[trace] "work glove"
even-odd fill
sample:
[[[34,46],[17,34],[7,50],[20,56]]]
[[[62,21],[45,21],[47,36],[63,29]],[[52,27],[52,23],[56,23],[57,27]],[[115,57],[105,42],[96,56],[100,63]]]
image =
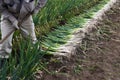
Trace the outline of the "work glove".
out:
[[[12,24],[12,26],[16,28],[17,29],[19,29],[18,25],[18,21],[16,19]]]

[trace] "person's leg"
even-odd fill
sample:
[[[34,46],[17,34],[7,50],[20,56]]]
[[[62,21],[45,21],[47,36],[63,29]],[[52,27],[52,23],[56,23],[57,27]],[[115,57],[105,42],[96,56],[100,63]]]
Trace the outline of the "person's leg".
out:
[[[23,22],[20,27],[21,32],[23,37],[26,38],[30,38],[31,39],[33,44],[34,44],[38,41],[37,40],[34,29],[34,25],[33,20],[31,15],[29,18],[24,21]]]
[[[14,31],[1,45],[0,43],[0,58],[8,58],[10,53],[11,53],[12,49],[12,39]],[[1,31],[2,39],[12,31],[13,31],[14,27],[12,27],[12,25],[8,20],[5,20],[1,21]]]

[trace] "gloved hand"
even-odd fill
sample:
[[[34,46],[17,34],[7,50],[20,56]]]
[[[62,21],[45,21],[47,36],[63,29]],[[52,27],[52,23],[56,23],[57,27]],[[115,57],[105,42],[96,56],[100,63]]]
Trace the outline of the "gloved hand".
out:
[[[14,26],[12,27],[16,27],[14,28],[19,29],[18,25],[18,21],[16,20],[15,20],[12,25]]]

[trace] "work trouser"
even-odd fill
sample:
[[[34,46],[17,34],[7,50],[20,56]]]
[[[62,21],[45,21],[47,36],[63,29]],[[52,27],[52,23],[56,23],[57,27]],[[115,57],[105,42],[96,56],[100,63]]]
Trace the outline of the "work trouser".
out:
[[[19,26],[22,36],[26,38],[29,37],[30,37],[30,38],[33,42],[34,43],[37,41],[34,29],[34,25],[33,20],[31,15],[30,17],[25,20],[21,23],[21,26]],[[1,45],[0,43],[0,57],[4,58],[8,58],[12,50],[12,40],[14,31]],[[1,20],[1,31],[2,39],[7,35],[14,29],[16,28],[14,27],[13,27],[11,23],[7,20]]]

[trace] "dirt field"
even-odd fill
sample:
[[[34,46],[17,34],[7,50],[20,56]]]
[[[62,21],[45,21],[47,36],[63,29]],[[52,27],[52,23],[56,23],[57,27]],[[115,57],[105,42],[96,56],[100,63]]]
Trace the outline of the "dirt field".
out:
[[[55,58],[48,59],[50,60],[48,66],[48,71],[52,72],[52,74],[48,74],[45,70],[42,74],[42,78],[36,80],[120,80],[120,3],[117,4],[119,5],[114,6],[111,10],[106,13],[106,15],[102,21],[99,21],[99,24],[97,25],[98,29],[93,31],[93,32],[86,36],[86,37],[83,41],[83,42],[79,49],[78,47],[79,53],[74,56],[73,55],[71,59],[66,59],[66,58],[58,60],[54,59]],[[38,75],[39,77],[39,74]]]

